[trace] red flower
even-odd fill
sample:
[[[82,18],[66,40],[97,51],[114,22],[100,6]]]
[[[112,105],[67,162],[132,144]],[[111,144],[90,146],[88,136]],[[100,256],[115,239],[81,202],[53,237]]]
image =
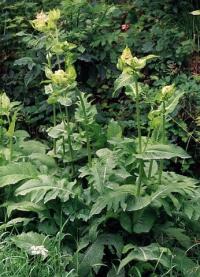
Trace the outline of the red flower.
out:
[[[130,24],[128,23],[124,24],[121,25],[121,29],[124,33],[125,32],[130,28]]]

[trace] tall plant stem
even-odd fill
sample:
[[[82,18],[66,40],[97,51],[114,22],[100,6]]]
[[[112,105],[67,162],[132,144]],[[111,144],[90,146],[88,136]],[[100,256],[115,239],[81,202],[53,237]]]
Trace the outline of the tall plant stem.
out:
[[[165,113],[166,111],[165,102],[163,99],[162,105],[163,103],[162,116],[162,142],[164,145],[165,141],[165,130],[166,120]],[[159,170],[159,184],[161,184],[162,175],[163,169],[163,160],[160,161]]]
[[[53,122],[54,128],[56,125],[56,106],[57,105],[53,104]],[[53,142],[53,147],[54,155],[56,155],[56,139],[54,139]]]
[[[9,162],[13,161],[12,160],[13,148],[13,138],[12,134],[9,134]],[[7,116],[8,124],[9,124],[8,131],[11,125],[11,121],[9,117],[10,116]]]
[[[0,119],[0,125],[1,123],[0,128],[0,145],[4,146],[3,145],[3,119],[1,114]]]
[[[150,162],[148,174],[148,179],[152,178],[151,177],[153,165],[153,160],[150,161]]]
[[[74,153],[72,145],[71,134],[71,129],[70,125],[69,116],[68,107],[66,107],[65,110],[66,112],[67,124],[66,128],[67,126],[68,140],[69,148],[71,161],[72,167],[72,173],[74,176],[75,172],[74,159]],[[64,124],[66,124],[65,122],[64,120]]]
[[[138,85],[138,81],[136,79],[135,83],[136,95],[136,111],[137,129],[138,134],[139,148],[139,154],[143,153],[142,152],[142,144],[141,127],[141,122],[140,105],[140,101]],[[139,160],[139,174],[137,188],[137,196],[140,196],[141,190],[142,177],[143,171],[143,164],[142,160]]]
[[[11,136],[9,139],[9,148],[10,152],[9,161],[10,163],[12,161],[13,151],[13,139]]]
[[[84,102],[80,91],[79,92],[78,91],[79,95],[79,96],[83,112],[84,118],[84,122],[86,135],[87,145],[87,149],[88,161],[90,168],[92,165],[92,160],[91,147],[90,140],[89,131],[88,124],[88,120],[87,116]]]

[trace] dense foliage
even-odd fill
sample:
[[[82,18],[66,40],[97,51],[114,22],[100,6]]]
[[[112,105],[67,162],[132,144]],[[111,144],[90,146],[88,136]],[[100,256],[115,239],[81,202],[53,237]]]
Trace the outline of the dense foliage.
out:
[[[13,1],[1,1],[0,29],[2,42],[0,46],[1,81],[0,106],[0,176],[1,201],[0,205],[1,235],[0,271],[2,276],[81,276],[137,276],[186,276],[200,277],[199,256],[199,200],[200,196],[199,183],[200,134],[199,57],[199,7],[195,1],[150,1],[146,0],[124,1],[90,1],[84,0],[40,1]]]

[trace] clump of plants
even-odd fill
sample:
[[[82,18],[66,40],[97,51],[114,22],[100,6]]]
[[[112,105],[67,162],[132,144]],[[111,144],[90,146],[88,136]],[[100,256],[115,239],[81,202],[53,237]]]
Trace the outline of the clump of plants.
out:
[[[198,202],[199,196],[198,180],[178,174],[174,171],[169,170],[171,163],[176,164],[178,160],[191,159],[185,150],[171,142],[168,135],[167,127],[184,92],[177,89],[174,84],[164,86],[151,96],[143,87],[143,70],[151,60],[160,58],[154,55],[137,58],[127,46],[119,57],[117,66],[121,73],[115,82],[114,94],[121,91],[135,104],[136,110],[133,116],[136,127],[131,136],[125,136],[123,128],[120,123],[112,119],[106,124],[100,124],[98,120],[98,110],[92,102],[90,94],[80,91],[77,79],[74,52],[77,46],[71,42],[65,40],[60,23],[60,9],[47,12],[39,12],[31,24],[38,33],[38,43],[45,39],[46,56],[44,90],[48,103],[52,108],[52,126],[46,129],[49,138],[43,142],[30,139],[28,133],[22,130],[16,130],[15,125],[17,117],[16,104],[11,102],[4,92],[1,96],[0,117],[1,115],[0,184],[3,197],[1,204],[1,231],[7,230],[9,234],[7,240],[15,249],[21,249],[23,256],[34,268],[26,268],[30,275],[33,269],[39,272],[40,266],[47,265],[47,271],[44,276],[50,276],[55,273],[59,276],[152,276],[198,276],[199,272],[197,250],[198,244],[194,241],[198,234],[199,206]],[[145,99],[148,108],[145,114],[141,104]],[[147,129],[143,128],[142,122],[144,118],[148,122]],[[51,262],[57,270],[51,268]]]

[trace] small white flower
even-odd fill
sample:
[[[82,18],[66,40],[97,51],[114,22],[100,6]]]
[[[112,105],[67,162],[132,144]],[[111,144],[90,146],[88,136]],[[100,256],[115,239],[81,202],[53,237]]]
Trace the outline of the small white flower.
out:
[[[30,254],[33,255],[40,255],[44,258],[46,258],[48,255],[48,251],[43,245],[37,246],[34,245],[30,247]]]

